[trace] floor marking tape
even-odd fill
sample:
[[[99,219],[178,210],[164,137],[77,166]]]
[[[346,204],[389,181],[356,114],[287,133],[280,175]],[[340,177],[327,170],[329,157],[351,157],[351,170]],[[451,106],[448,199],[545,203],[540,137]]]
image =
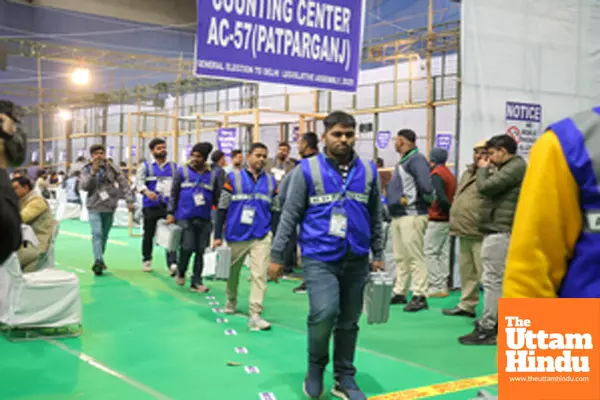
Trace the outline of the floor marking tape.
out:
[[[81,234],[78,233],[61,230],[58,234],[63,234],[67,236],[75,237],[83,239],[91,240],[92,236],[91,235]],[[126,242],[114,240],[109,239],[108,242],[110,244],[118,245],[120,246],[127,247],[130,245]]]
[[[391,356],[386,354],[380,353],[376,351],[359,346],[355,348],[360,351],[384,358],[416,368],[436,373],[454,379],[461,379],[461,377],[450,373],[431,368],[421,364]],[[165,285],[165,289],[157,289],[183,301],[189,303],[212,309],[212,307],[201,302],[192,300],[192,299],[178,292],[171,290],[171,287]],[[299,333],[306,336],[307,332],[285,325],[271,322],[272,326],[275,326]],[[248,316],[237,314],[233,314],[233,316],[247,320]],[[226,320],[222,322],[228,321]]]
[[[463,391],[471,389],[484,387],[488,386],[497,385],[498,381],[498,374],[492,374],[494,375],[483,376],[447,382],[409,389],[391,393],[370,397],[369,400],[407,400],[428,398],[441,395]]]
[[[78,351],[72,349],[59,341],[44,338],[45,341],[72,355],[77,357],[82,361],[106,373],[115,377],[157,399],[162,400],[173,400],[173,399],[139,382],[132,378],[120,373],[101,363],[90,356]]]

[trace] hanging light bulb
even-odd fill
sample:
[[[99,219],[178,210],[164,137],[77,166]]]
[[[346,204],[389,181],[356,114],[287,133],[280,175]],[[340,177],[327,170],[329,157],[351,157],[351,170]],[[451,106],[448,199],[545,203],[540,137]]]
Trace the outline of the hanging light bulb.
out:
[[[85,85],[89,83],[90,77],[90,70],[86,68],[77,67],[71,74],[71,79],[75,84],[80,85]]]

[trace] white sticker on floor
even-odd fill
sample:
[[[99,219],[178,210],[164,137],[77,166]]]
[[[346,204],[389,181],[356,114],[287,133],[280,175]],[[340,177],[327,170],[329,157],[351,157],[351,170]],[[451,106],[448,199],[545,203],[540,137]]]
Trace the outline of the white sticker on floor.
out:
[[[228,319],[224,318],[217,318],[216,321],[218,323],[227,323],[228,321]]]
[[[219,305],[219,302],[217,301],[212,301],[214,302],[209,302],[209,305],[214,306]]]
[[[259,398],[262,400],[276,400],[276,398],[274,394],[272,393],[268,393],[264,392],[266,393],[259,393]]]
[[[225,334],[228,335],[237,335],[237,332],[233,329],[227,329],[229,330],[225,330]]]
[[[245,370],[248,374],[259,374],[260,372],[258,368],[259,367],[251,366],[247,366],[246,365]]]
[[[206,299],[209,300],[213,300],[216,298],[213,296],[206,296]]]
[[[214,308],[211,310],[215,313],[222,313],[223,310],[220,308]]]
[[[235,347],[235,352],[239,354],[248,354],[248,350],[244,347]]]

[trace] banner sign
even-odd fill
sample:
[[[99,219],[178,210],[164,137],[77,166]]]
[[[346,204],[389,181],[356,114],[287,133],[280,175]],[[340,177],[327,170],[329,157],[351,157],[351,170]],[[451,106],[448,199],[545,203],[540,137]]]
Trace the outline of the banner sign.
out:
[[[114,155],[115,151],[115,146],[110,146],[109,145],[107,154],[108,158],[113,158],[115,154]]]
[[[64,162],[66,159],[66,151],[62,150],[61,152],[60,150],[59,157],[59,162]]]
[[[378,131],[376,139],[376,144],[379,149],[383,149],[387,148],[389,144],[391,139],[392,133],[391,131]]]
[[[355,92],[357,87],[362,45],[365,0],[197,0],[197,26],[195,56],[195,75],[229,79],[265,82],[303,86],[320,89]]]
[[[297,143],[300,136],[300,127],[294,127],[292,133],[292,140],[290,140],[294,143]]]
[[[452,133],[437,133],[436,136],[435,148],[441,148],[449,152],[451,151],[453,135]]]
[[[53,161],[53,151],[47,151],[46,154],[45,161],[48,162]]]
[[[525,158],[528,157],[530,149],[541,133],[542,127],[542,106],[539,104],[532,104],[512,102],[506,102],[506,133],[514,138],[518,144],[518,154]]]
[[[39,152],[36,150],[31,153],[31,162],[38,162],[39,160]]]
[[[225,155],[227,160],[230,161],[231,152],[236,148],[237,144],[237,128],[220,128],[218,131],[218,135],[217,139],[218,145],[218,149],[222,151]]]

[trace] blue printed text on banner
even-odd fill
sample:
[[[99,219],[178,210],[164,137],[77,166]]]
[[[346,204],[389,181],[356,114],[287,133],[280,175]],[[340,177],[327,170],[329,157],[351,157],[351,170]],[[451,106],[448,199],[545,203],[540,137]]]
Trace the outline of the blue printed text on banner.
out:
[[[230,161],[231,153],[237,146],[237,128],[220,128],[218,131],[218,137],[217,139],[218,143],[218,147],[225,155],[228,161]]]
[[[196,75],[304,86],[315,88],[351,92],[356,91],[361,55],[365,0],[197,0],[196,64],[194,68]]]
[[[437,133],[436,136],[436,140],[435,147],[437,148],[441,148],[449,152],[450,152],[452,146],[452,142],[453,134],[451,133]]]
[[[376,141],[377,147],[380,149],[384,149],[388,147],[392,135],[392,131],[379,131],[377,134]]]

